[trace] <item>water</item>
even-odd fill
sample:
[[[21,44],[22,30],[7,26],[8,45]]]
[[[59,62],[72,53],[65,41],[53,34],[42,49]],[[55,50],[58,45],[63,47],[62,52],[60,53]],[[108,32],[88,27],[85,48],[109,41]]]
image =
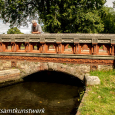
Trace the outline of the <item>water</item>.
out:
[[[42,71],[30,75],[24,78],[24,82],[19,83],[12,85],[6,87],[0,88],[0,109],[16,109],[14,108],[21,109],[40,109],[44,108],[45,109],[45,113],[38,114],[43,115],[75,115],[76,112],[78,107],[79,107],[80,102],[78,101],[79,97],[79,92],[83,91],[84,90],[84,86],[81,81],[73,76],[61,72],[49,71]],[[25,115],[30,115],[26,113]],[[13,115],[17,115],[16,113]]]

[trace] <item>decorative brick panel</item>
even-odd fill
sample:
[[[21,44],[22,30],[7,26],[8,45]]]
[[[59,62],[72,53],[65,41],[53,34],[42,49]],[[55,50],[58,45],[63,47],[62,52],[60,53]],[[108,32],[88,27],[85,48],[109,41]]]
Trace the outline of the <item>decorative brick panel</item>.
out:
[[[11,61],[11,67],[16,67],[16,61]]]
[[[31,61],[35,62],[33,61],[42,62],[49,62],[64,63],[71,63],[86,64],[96,64],[105,65],[103,64],[108,65],[113,65],[114,64],[114,60],[108,60],[104,59],[106,60],[96,59],[78,59],[72,58],[74,59],[70,58],[54,58],[48,57],[50,58],[46,57],[48,58],[42,57],[31,57],[27,56],[29,57],[25,56],[0,56],[0,59],[5,60],[13,60],[11,59],[16,60],[11,62],[12,67],[16,67],[15,63],[17,63],[14,61],[18,60],[22,60],[25,61],[23,60]]]
[[[98,65],[91,65],[90,67],[90,71],[93,71],[98,70]]]

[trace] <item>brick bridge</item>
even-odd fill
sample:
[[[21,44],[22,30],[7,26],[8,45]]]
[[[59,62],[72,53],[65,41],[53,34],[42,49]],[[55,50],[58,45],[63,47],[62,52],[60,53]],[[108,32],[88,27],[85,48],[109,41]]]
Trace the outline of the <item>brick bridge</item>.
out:
[[[14,67],[19,68],[25,72],[27,76],[28,75],[35,72],[42,70],[49,70],[49,69],[68,73],[78,77],[79,78],[83,80],[83,77],[86,72],[97,69],[101,70],[102,69],[113,69],[114,65],[114,56],[115,52],[114,48],[115,44],[115,35],[113,34],[5,34],[1,34],[0,37],[0,70],[8,69]]]

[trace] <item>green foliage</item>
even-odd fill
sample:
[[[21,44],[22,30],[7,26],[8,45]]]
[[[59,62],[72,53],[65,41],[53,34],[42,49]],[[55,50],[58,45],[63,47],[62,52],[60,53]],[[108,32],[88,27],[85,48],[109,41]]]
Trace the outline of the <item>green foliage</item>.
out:
[[[103,7],[100,11],[100,15],[102,22],[103,20],[104,30],[100,33],[115,33],[115,12],[113,8],[109,7]]]
[[[3,8],[4,10],[4,1],[2,0],[0,0],[0,12]]]
[[[21,31],[16,27],[8,29],[7,34],[23,34],[25,33],[21,33]]]
[[[103,49],[103,46],[102,46],[98,49]]]
[[[68,47],[68,48],[72,48],[69,44]]]
[[[13,27],[15,24],[18,28],[18,26],[23,25],[27,25],[27,21],[29,21],[36,17],[38,14],[39,16],[38,22],[40,23],[43,22],[44,26],[43,30],[47,31],[45,32],[56,33],[96,33],[101,32],[104,30],[104,26],[100,17],[98,11],[103,8],[104,3],[105,5],[106,0],[52,0],[27,0],[5,0],[5,7],[6,8],[2,9],[2,17],[4,21],[4,22],[8,22],[12,25],[9,26]],[[29,19],[26,18],[29,16]]]

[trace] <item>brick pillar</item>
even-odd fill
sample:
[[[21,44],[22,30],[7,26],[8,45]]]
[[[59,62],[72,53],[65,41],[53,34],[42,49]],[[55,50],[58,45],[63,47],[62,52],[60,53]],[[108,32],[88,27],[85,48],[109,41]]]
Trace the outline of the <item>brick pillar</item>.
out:
[[[89,46],[89,52],[92,56],[92,50],[93,52],[92,48],[91,43]]]
[[[93,51],[92,54],[95,55],[97,55],[99,47],[97,44],[92,44],[93,49],[92,47]]]
[[[47,47],[46,43],[44,43],[43,48],[44,53],[48,52],[47,51]]]
[[[61,52],[61,46],[62,48],[61,43],[62,42],[58,42],[56,43],[57,45],[57,54],[60,54]]]
[[[111,46],[109,45],[107,45],[107,51],[108,55],[111,55],[110,50]],[[112,50],[114,51],[114,47]],[[113,54],[114,56],[114,53]]]
[[[74,43],[74,54],[78,54],[78,43]]]
[[[17,42],[16,46],[17,52],[20,48],[20,45],[22,44],[18,43]]]
[[[39,48],[40,52],[41,54],[42,52],[42,45],[41,43]]]
[[[61,44],[61,53],[64,53],[64,44]]]
[[[43,49],[42,53],[47,53],[45,52],[46,44],[46,43],[43,44]]]
[[[112,46],[111,44],[110,51],[110,55],[112,55]]]
[[[103,45],[103,50],[106,50],[105,45]]]
[[[31,51],[29,49],[29,42],[25,42],[25,51],[27,52]]]
[[[81,54],[81,46],[82,45],[78,44],[78,54]]]
[[[0,52],[4,51],[3,50],[3,44],[4,43],[0,42]]]
[[[41,46],[40,47],[40,53],[45,53],[45,42],[40,42]]]
[[[74,43],[73,48],[73,54],[77,53],[76,52],[76,45]]]
[[[114,48],[115,44],[112,44],[110,50],[111,48],[111,55],[114,56],[114,51],[115,49]]]
[[[33,43],[29,43],[30,52],[32,52],[33,48]]]
[[[14,43],[14,52],[18,51],[17,50],[16,43]]]
[[[47,53],[48,49],[48,44],[45,44],[45,53]]]
[[[2,46],[3,52],[6,50],[5,43],[2,44],[3,48]]]
[[[17,52],[19,48],[18,43],[15,43],[15,52]]]
[[[11,51],[14,52],[15,52],[15,42],[11,42]]]
[[[93,47],[93,55],[96,55],[96,44],[94,44]]]
[[[55,49],[56,47],[56,52],[58,55],[59,48],[57,43]]]
[[[43,50],[45,49],[43,49],[44,45],[42,42],[41,49],[41,53],[45,53],[44,52]]]
[[[72,50],[72,54],[74,54],[76,52],[74,51],[75,49],[74,43],[72,46],[71,44]]]

